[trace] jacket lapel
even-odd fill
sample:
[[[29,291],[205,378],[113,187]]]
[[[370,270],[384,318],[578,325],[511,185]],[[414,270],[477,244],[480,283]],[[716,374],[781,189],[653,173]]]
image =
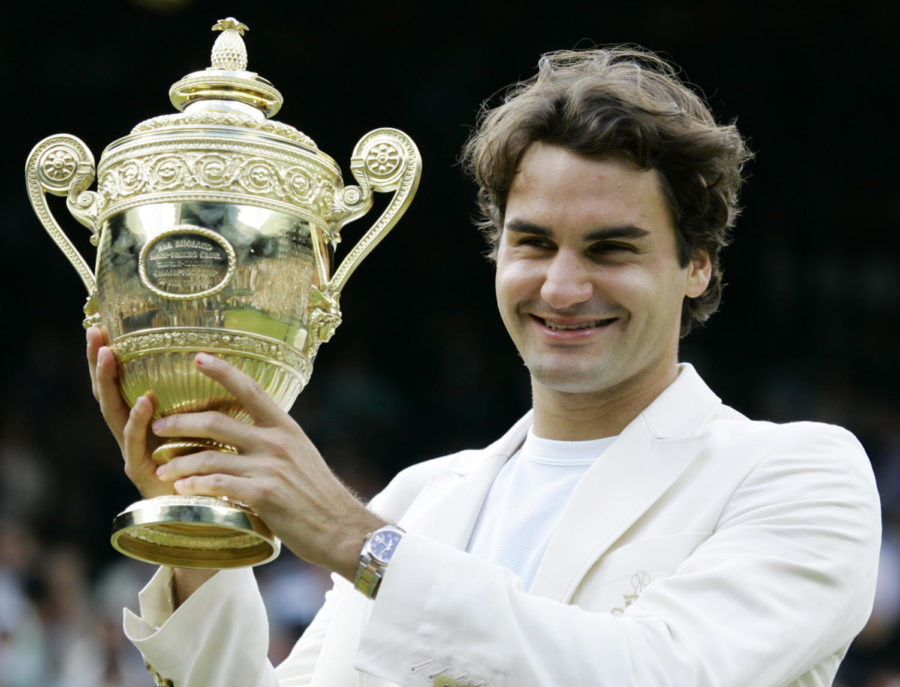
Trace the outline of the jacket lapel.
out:
[[[434,477],[419,494],[397,524],[405,529],[420,533],[459,549],[464,549],[467,545],[489,488],[501,467],[522,443],[533,420],[530,411],[514,425],[505,435],[483,450],[464,452],[455,457],[449,468]]]
[[[437,473],[421,490],[397,524],[408,531],[414,531],[459,549],[465,549],[487,492],[497,472],[522,442],[532,422],[530,412],[515,424],[506,434],[493,444],[482,450],[463,452],[452,457],[448,468]],[[341,630],[327,637],[312,685],[349,685],[350,676],[355,675],[356,684],[362,687],[397,687],[395,684],[372,675],[352,671],[353,659],[362,632],[371,612],[372,602],[354,591],[347,591],[340,599],[332,626]],[[322,661],[327,652],[328,659]]]
[[[623,430],[622,434],[591,467],[573,492],[556,528],[533,581],[530,592],[568,602],[584,577],[595,563],[673,484],[699,454],[704,438],[700,432],[703,422],[720,402],[689,365],[681,365],[679,377],[654,402]]]

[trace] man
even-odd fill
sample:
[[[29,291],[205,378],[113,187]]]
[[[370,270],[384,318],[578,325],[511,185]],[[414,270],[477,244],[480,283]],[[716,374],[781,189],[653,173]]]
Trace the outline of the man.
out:
[[[100,330],[88,331],[88,353],[95,393],[123,452],[127,473],[145,497],[166,493],[226,495],[251,505],[294,553],[337,574],[326,604],[286,662],[275,670],[266,662],[266,615],[249,571],[161,570],[141,596],[141,618],[126,612],[126,631],[162,683],[183,687],[334,685],[700,685],[707,686],[829,685],[851,640],[864,624],[871,608],[880,531],[879,505],[870,466],[860,444],[841,428],[814,423],[776,424],[751,421],[721,403],[688,364],[677,364],[678,339],[718,307],[722,282],[718,256],[734,218],[746,149],[734,126],[717,126],[705,105],[657,57],[623,48],[545,55],[535,78],[514,87],[505,103],[484,116],[464,155],[480,186],[479,197],[496,262],[496,293],[500,314],[532,377],[533,409],[493,445],[408,467],[366,509],[339,483],[300,428],[249,379],[213,356],[197,355],[197,368],[231,391],[255,419],[250,427],[213,412],[179,415],[151,422],[152,402],[142,397],[129,413],[115,387],[115,361]],[[239,455],[204,452],[178,458],[159,468],[148,457],[156,440],[171,436],[207,437],[238,447]]]

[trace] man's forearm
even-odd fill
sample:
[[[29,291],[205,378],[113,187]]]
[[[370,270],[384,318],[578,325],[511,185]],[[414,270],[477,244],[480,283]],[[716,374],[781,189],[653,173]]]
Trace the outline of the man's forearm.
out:
[[[173,568],[172,591],[174,607],[173,610],[179,607],[201,586],[214,575],[216,574],[216,570],[182,568]]]

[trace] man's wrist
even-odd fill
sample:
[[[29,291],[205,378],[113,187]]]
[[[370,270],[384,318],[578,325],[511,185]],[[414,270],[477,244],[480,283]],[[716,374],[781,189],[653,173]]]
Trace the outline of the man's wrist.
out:
[[[340,575],[352,583],[358,566],[360,552],[369,534],[388,523],[370,511],[362,509],[362,514],[346,521],[333,532],[331,539],[332,544],[326,560],[312,561]]]
[[[216,570],[202,569],[174,568],[170,583],[173,605],[173,611],[178,608],[198,589],[218,571]]]

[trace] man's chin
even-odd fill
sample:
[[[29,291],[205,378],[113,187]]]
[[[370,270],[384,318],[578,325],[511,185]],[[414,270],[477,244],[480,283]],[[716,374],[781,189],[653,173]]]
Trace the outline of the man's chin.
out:
[[[591,393],[601,391],[610,385],[610,380],[605,379],[603,375],[598,374],[596,369],[588,370],[567,370],[553,369],[543,370],[538,368],[530,370],[533,384],[559,393],[578,394]]]

